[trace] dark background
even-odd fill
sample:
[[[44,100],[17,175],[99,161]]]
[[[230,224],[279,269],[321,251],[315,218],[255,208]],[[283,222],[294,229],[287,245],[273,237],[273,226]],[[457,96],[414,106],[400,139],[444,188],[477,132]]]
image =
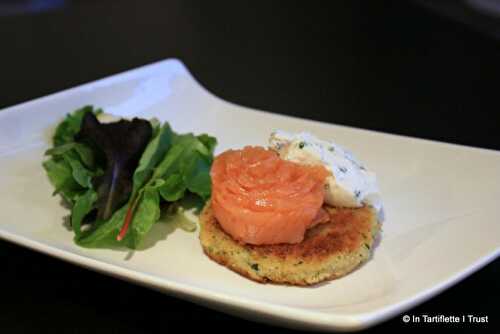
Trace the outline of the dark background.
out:
[[[180,58],[200,82],[216,95],[236,103],[269,111],[369,129],[500,150],[500,128],[498,106],[500,75],[500,43],[484,23],[495,29],[497,20],[462,10],[458,16],[448,12],[446,6],[450,1],[419,2],[401,1],[376,1],[293,2],[225,1],[66,1],[62,0],[26,1],[3,0],[0,5],[0,107],[5,107],[155,61],[171,57]],[[0,333],[145,333],[196,330],[201,323],[206,330],[221,329],[257,332],[285,332],[289,331],[235,318],[71,265],[0,240]],[[461,325],[471,330],[493,330],[498,327],[498,308],[500,260],[496,260],[446,292],[408,312],[409,314],[452,315],[470,314],[490,316],[490,325]],[[432,327],[405,324],[398,317],[368,331],[373,332]],[[459,328],[440,324],[439,329]]]

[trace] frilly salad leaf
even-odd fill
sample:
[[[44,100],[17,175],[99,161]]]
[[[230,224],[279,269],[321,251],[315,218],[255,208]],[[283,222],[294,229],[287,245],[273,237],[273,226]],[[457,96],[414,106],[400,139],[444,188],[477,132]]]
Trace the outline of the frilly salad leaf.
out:
[[[46,151],[45,155],[50,155],[57,156],[61,155],[62,156],[68,152],[74,150],[83,164],[87,167],[91,168],[95,167],[94,154],[91,148],[83,144],[78,143],[74,142],[68,142],[68,143],[60,145]]]
[[[102,170],[98,165],[95,154],[90,146],[74,142],[74,137],[80,130],[82,119],[86,113],[91,113],[95,115],[102,113],[100,109],[94,110],[91,106],[86,106],[66,116],[65,118],[56,128],[53,140],[54,147],[46,151],[45,154],[50,157],[43,164],[50,181],[55,188],[54,194],[61,194],[67,204],[72,207],[75,203],[78,197],[82,196],[90,185],[90,180],[96,176],[102,174]]]
[[[60,194],[71,207],[71,221],[76,243],[82,247],[100,248],[126,247],[136,249],[154,224],[160,219],[160,207],[173,207],[178,208],[183,199],[196,195],[204,201],[210,197],[210,168],[213,158],[213,152],[217,142],[215,138],[208,135],[178,134],[172,131],[168,123],[161,124],[156,118],[148,121],[137,119],[101,124],[96,116],[102,113],[101,109],[86,106],[68,115],[57,127],[53,139],[53,147],[46,152],[48,159],[43,164],[50,181],[55,188],[54,193]],[[91,224],[83,228],[86,223]]]
[[[71,165],[62,159],[51,159],[44,162],[43,166],[46,172],[51,183],[55,189],[53,193],[55,195],[60,193],[68,205],[72,205],[79,194],[83,190],[79,184],[73,179],[72,169]]]

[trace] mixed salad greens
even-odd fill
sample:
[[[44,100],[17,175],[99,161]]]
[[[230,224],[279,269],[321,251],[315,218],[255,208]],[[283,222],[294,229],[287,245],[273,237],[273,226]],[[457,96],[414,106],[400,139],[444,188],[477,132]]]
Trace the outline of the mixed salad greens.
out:
[[[75,234],[74,241],[82,247],[103,248],[125,247],[136,249],[150,229],[160,219],[160,206],[175,212],[176,204],[186,196],[194,194],[204,200],[209,199],[211,191],[210,171],[216,139],[206,134],[196,136],[190,133],[184,134],[175,133],[167,122],[163,124],[154,119],[150,121],[136,118],[109,123],[101,123],[98,118],[103,111],[88,105],[68,115],[57,127],[53,139],[53,147],[45,152],[49,159],[42,162],[50,181],[55,188],[54,194],[60,194],[71,209],[71,225]]]

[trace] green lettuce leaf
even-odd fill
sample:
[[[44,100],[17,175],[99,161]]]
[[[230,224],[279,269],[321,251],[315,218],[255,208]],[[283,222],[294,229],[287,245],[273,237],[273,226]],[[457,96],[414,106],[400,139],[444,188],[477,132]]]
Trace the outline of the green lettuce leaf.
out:
[[[205,135],[196,137],[191,134],[177,136],[172,148],[160,164],[155,172],[155,176],[163,178],[166,182],[171,175],[181,175],[185,189],[200,196],[205,199],[209,197],[211,192],[210,169],[213,158],[213,149],[216,142],[215,138]],[[169,195],[165,185],[160,191],[163,198],[168,200]],[[171,190],[175,193],[181,192],[179,183]],[[203,137],[203,142],[198,138]],[[207,147],[204,143],[207,143]]]
[[[173,134],[172,139],[172,145],[163,158],[154,169],[153,173],[149,180],[142,188],[138,189],[130,202],[124,222],[118,238],[120,239],[127,235],[131,225],[134,228],[140,228],[141,221],[135,219],[137,205],[142,199],[144,193],[144,189],[152,188],[157,189],[162,199],[168,202],[173,202],[179,200],[189,191],[200,196],[204,199],[208,199],[211,191],[211,185],[209,172],[213,157],[213,150],[216,142],[215,138],[205,135],[197,137],[190,133],[181,135]],[[149,158],[144,160],[149,162]]]
[[[82,195],[77,198],[75,203],[72,209],[71,216],[71,222],[72,228],[77,238],[79,238],[81,234],[81,224],[86,215],[94,208],[94,204],[97,199],[97,194],[94,190],[90,188]]]
[[[87,145],[75,142],[68,142],[68,143],[57,146],[46,151],[44,155],[55,156],[59,156],[63,155],[72,150],[78,155],[80,160],[86,167],[93,168],[95,167],[95,163],[94,154],[93,150]]]
[[[90,229],[83,231],[79,237],[75,237],[75,242],[80,246],[88,248],[111,248],[122,247],[125,245],[115,239],[118,234],[124,219],[126,213],[127,207],[125,206],[116,211],[109,220],[98,220],[92,225]]]
[[[93,248],[106,248],[127,247],[135,250],[140,244],[143,238],[155,223],[159,220],[160,214],[159,196],[157,190],[151,187],[145,188],[128,232],[124,239],[121,242],[116,239],[124,220],[127,209],[127,205],[117,210],[108,221],[98,221],[91,230],[82,232],[81,237],[75,239],[76,243],[82,247]]]
[[[133,218],[132,223],[125,238],[121,241],[129,248],[136,249],[144,237],[155,223],[160,219],[160,198],[157,190],[151,187],[146,187],[142,196],[141,200]]]
[[[152,174],[153,170],[169,149],[172,142],[173,133],[168,123],[165,123],[158,132],[156,136],[150,141],[140,159],[139,164],[134,173],[133,178],[133,198],[136,193],[142,187]]]
[[[54,146],[63,145],[74,141],[74,137],[80,130],[82,120],[84,116],[87,112],[91,112],[97,115],[103,112],[101,109],[94,110],[94,108],[88,105],[81,108],[66,116],[66,117],[56,128],[55,133],[53,137],[53,142]]]
[[[153,138],[156,137],[161,129],[161,123],[158,119],[154,118],[150,120],[150,122],[152,129],[152,136]]]
[[[84,189],[75,181],[73,177],[71,165],[65,160],[61,159],[51,159],[44,162],[43,166],[48,176],[49,180],[55,189],[53,194],[61,194],[66,201],[69,205],[73,205],[76,198]]]
[[[86,168],[85,168],[78,155],[75,151],[70,150],[65,152],[61,157],[71,166],[73,179],[81,186],[84,188],[92,188],[92,178],[96,174]]]
[[[210,136],[207,134],[204,134],[197,136],[197,139],[207,148],[208,152],[207,156],[212,156],[214,152],[214,150],[217,144],[217,141],[215,137]]]
[[[173,202],[178,200],[182,198],[186,191],[186,186],[183,179],[182,175],[179,173],[175,173],[177,174],[172,174],[168,176],[165,180],[161,179],[162,180],[161,184],[158,189],[163,199],[169,202]]]
[[[207,159],[211,164],[212,156],[212,152],[196,137],[192,134],[187,134],[183,135],[178,135],[174,137],[174,141],[172,147],[168,152],[164,159],[160,162],[153,175],[152,179],[164,177],[182,170],[189,165],[186,161],[191,161],[197,152]]]
[[[201,155],[199,152],[193,152],[192,156],[188,158],[183,166],[182,174],[183,180],[185,185],[189,191],[198,195],[206,200],[210,197],[211,191],[211,181],[210,174],[211,160],[209,157]]]

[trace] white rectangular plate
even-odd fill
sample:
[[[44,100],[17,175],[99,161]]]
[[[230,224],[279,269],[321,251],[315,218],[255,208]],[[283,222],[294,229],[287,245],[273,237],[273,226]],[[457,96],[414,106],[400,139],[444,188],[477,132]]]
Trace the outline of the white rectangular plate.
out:
[[[415,139],[282,116],[253,110],[226,102],[210,94],[197,83],[178,60],[166,60],[0,111],[0,183],[4,190],[0,194],[0,237],[44,253],[99,271],[230,313],[260,321],[292,327],[322,330],[357,330],[376,324],[429,298],[475,271],[498,255],[500,248],[500,156],[499,152]],[[244,278],[209,260],[203,253],[196,234],[177,230],[167,235],[158,226],[155,246],[132,253],[108,250],[90,250],[77,247],[72,241],[72,233],[62,226],[68,210],[62,207],[58,197],[51,197],[52,189],[41,166],[44,151],[48,148],[51,131],[65,114],[87,104],[103,107],[107,112],[122,116],[156,117],[171,124],[177,132],[211,133],[219,139],[217,152],[246,145],[265,145],[271,131],[278,128],[290,131],[307,131],[325,139],[332,139],[349,148],[377,174],[382,192],[386,214],[381,242],[370,261],[346,277],[310,288],[258,284]]]

